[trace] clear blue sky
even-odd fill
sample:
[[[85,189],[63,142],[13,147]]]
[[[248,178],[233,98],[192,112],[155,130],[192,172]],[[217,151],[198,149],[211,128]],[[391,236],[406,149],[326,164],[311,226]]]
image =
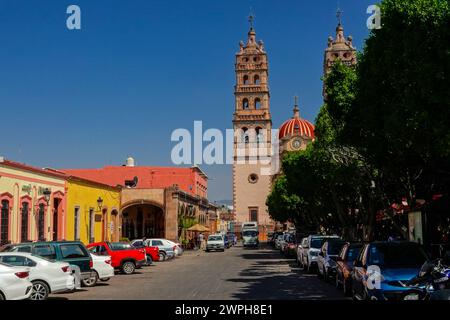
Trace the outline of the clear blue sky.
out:
[[[69,0],[0,0],[0,156],[38,166],[63,167],[96,167],[122,164],[128,155],[132,155],[140,165],[170,165],[171,131],[177,128],[193,129],[193,120],[202,120],[206,128],[230,129],[233,111],[234,57],[240,40],[246,40],[248,28],[247,16],[252,5],[256,16],[255,26],[258,39],[264,40],[270,63],[271,110],[275,128],[292,115],[292,96],[300,95],[301,116],[313,122],[322,103],[321,88],[323,53],[329,36],[335,34],[337,0],[188,0]],[[378,1],[364,0],[340,0],[346,36],[351,33],[359,51],[368,33],[366,7]],[[231,170],[229,166],[204,166],[204,170],[211,176],[209,195],[212,200],[231,199]],[[80,5],[82,12],[82,31],[69,31],[66,27],[66,7],[71,4]]]

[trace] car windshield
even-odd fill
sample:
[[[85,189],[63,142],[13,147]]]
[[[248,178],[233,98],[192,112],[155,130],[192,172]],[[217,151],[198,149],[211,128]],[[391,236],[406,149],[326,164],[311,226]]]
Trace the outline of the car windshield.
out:
[[[110,243],[109,245],[111,249],[111,250],[115,251],[116,250],[122,250],[131,249],[131,245],[128,243],[114,242],[116,243]]]
[[[338,255],[341,249],[345,243],[344,241],[329,241],[328,250],[328,254],[331,255]]]
[[[208,241],[221,241],[223,240],[221,236],[209,236],[208,239]]]
[[[349,247],[347,251],[347,255],[346,260],[349,262],[353,262],[359,254],[360,250],[361,250],[361,246],[357,246],[359,247]]]
[[[243,236],[248,237],[255,237],[257,236],[257,232],[255,231],[244,231],[243,234]]]
[[[322,238],[313,238],[312,240],[311,238],[311,243],[310,247],[312,248],[319,249],[321,248],[324,242],[324,239]]]
[[[369,253],[369,263],[372,264],[387,268],[420,268],[427,259],[425,252],[421,249],[419,245],[408,243],[399,244],[391,243],[386,244],[378,244],[371,246]]]

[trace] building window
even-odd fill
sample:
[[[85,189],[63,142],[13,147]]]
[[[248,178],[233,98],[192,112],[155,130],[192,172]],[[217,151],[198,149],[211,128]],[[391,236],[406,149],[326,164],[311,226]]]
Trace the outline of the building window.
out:
[[[45,225],[45,206],[42,202],[40,205],[39,203],[38,220],[38,240],[41,241],[45,241],[45,229],[44,231]]]
[[[246,97],[244,100],[243,98],[242,108],[245,110],[249,109],[249,101]]]
[[[28,202],[24,202],[22,203],[21,220],[21,241],[24,242],[28,241],[29,239],[28,240],[29,216],[29,204]]]
[[[249,134],[248,129],[244,127],[243,129],[242,127],[242,131],[241,142],[242,142],[246,144],[249,143]]]
[[[250,174],[248,178],[248,181],[253,184],[257,183],[257,182],[259,178],[257,174],[253,173],[254,174]]]
[[[80,239],[80,208],[78,207],[76,207],[74,211],[74,236],[76,241],[79,241]]]
[[[4,199],[1,203],[1,207],[0,234],[0,244],[4,244],[8,242],[9,226],[9,201]]]
[[[250,222],[257,222],[258,220],[258,208],[251,208],[249,214],[249,218]]]
[[[89,239],[90,243],[91,243],[95,242],[95,220],[94,209],[90,208],[89,211]]]
[[[249,83],[249,79],[248,75],[245,75],[243,78],[243,84],[246,85]]]
[[[255,109],[261,109],[261,100],[258,98],[256,98],[255,101]]]
[[[260,83],[260,79],[259,75],[255,75],[254,78],[254,84],[259,85]]]

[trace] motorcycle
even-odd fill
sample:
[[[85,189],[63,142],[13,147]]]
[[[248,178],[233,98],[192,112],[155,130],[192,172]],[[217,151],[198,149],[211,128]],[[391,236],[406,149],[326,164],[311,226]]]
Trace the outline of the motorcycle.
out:
[[[403,285],[411,289],[404,297],[404,300],[450,300],[450,267],[444,264],[442,259],[437,259],[437,260],[425,262],[417,276]]]

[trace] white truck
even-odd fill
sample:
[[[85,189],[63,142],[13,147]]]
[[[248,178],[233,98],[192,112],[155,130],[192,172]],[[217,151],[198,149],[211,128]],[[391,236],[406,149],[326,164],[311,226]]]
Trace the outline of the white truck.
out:
[[[259,245],[259,240],[258,238],[259,234],[259,230],[257,222],[244,222],[242,225],[242,231],[241,229],[242,234],[243,244],[244,247],[248,246],[249,247],[258,247]]]

